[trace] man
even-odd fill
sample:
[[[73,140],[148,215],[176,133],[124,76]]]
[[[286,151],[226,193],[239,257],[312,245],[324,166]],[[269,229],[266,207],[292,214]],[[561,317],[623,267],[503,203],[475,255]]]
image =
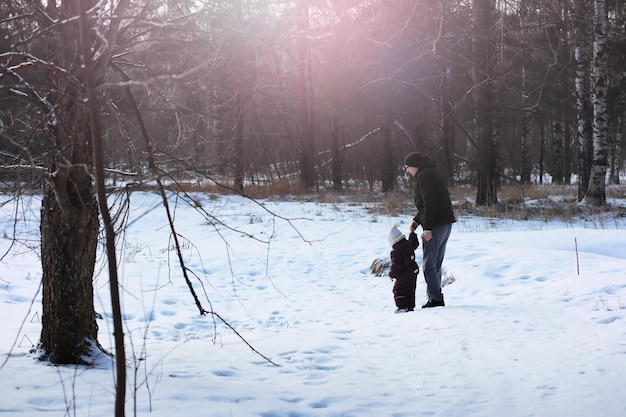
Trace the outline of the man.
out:
[[[414,199],[418,212],[410,227],[411,232],[416,230],[418,226],[422,226],[423,270],[427,288],[428,301],[421,308],[445,306],[444,299],[441,287],[442,267],[447,244],[455,218],[445,178],[437,168],[433,160],[416,152],[410,152],[404,159],[406,171],[411,175],[415,177],[416,183]]]

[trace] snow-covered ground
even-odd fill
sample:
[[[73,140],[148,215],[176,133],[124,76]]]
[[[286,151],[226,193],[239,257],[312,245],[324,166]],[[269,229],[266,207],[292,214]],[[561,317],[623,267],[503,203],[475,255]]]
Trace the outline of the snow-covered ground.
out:
[[[390,280],[370,274],[372,260],[389,256],[386,234],[394,222],[406,233],[411,216],[382,216],[364,205],[291,201],[262,201],[263,206],[241,198],[195,195],[196,204],[235,231],[210,220],[179,200],[174,213],[187,265],[196,275],[191,277],[204,309],[215,311],[267,360],[255,352],[215,316],[201,316],[180,271],[159,196],[136,192],[132,197],[130,227],[120,236],[119,255],[129,374],[126,415],[303,417],[308,416],[506,416],[577,417],[626,416],[626,219],[584,223],[497,220],[459,216],[450,240],[445,265],[452,282],[444,288],[446,307],[395,315]],[[39,199],[23,199],[18,207],[4,195],[0,212],[0,255],[8,251],[0,264],[0,416],[30,417],[34,415],[96,417],[113,416],[115,366],[109,358],[93,368],[51,366],[29,353],[41,330],[41,269],[37,251]],[[100,258],[100,271],[95,282],[100,344],[113,350],[111,310],[105,264]],[[425,285],[420,273],[417,302],[424,302]],[[20,217],[17,231],[11,220]]]

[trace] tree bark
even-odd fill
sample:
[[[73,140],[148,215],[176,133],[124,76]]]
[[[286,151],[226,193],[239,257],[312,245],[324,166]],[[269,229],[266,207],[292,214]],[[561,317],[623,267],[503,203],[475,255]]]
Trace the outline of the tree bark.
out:
[[[607,58],[605,53],[608,19],[605,0],[594,0],[594,7],[594,59],[592,69],[592,75],[594,96],[593,101],[594,118],[593,131],[593,156],[589,186],[587,194],[588,201],[594,205],[598,206],[606,204],[606,180],[608,149],[608,136],[607,103]]]
[[[380,143],[380,158],[382,181],[382,191],[386,193],[393,190],[395,187],[395,171],[393,163],[392,147],[391,118],[387,115],[381,115],[381,126],[379,131]]]
[[[39,346],[45,358],[56,364],[68,364],[85,363],[97,344],[97,327],[93,299],[93,280],[99,226],[97,202],[92,177],[92,144],[90,139],[89,117],[82,99],[84,95],[83,87],[66,74],[75,74],[80,80],[84,71],[80,54],[78,22],[65,19],[79,15],[79,2],[63,2],[58,14],[63,22],[58,37],[51,36],[48,40],[54,44],[55,56],[49,58],[59,66],[66,69],[67,73],[56,71],[49,73],[52,90],[47,99],[55,105],[49,116],[48,173],[44,188],[41,213],[41,247],[43,298],[42,329]],[[64,48],[57,47],[60,40]]]
[[[342,191],[342,155],[339,149],[339,144],[341,135],[340,128],[336,115],[333,113],[331,116],[331,153],[332,161],[331,166],[332,172],[333,188],[337,191]]]
[[[574,29],[574,53],[576,64],[575,87],[574,89],[576,101],[575,105],[577,117],[577,133],[578,155],[577,163],[578,179],[578,201],[584,200],[588,189],[591,170],[591,158],[593,150],[592,145],[592,127],[591,116],[593,111],[590,98],[589,77],[589,58],[587,53],[588,41],[588,34],[586,29],[588,25],[588,11],[586,5],[586,0],[575,0],[575,5],[573,9]]]
[[[232,149],[232,161],[234,189],[240,193],[244,192],[244,124],[244,86],[245,82],[240,70],[234,71],[236,87],[233,122]],[[241,0],[235,0],[233,3],[234,12],[236,16],[236,20],[240,26],[243,24],[243,12]],[[245,42],[242,36],[236,44],[243,46]],[[244,67],[240,60],[236,59],[237,66],[240,68]]]
[[[119,282],[117,270],[116,241],[116,235],[108,204],[105,188],[104,159],[104,149],[100,116],[100,110],[97,93],[96,76],[91,53],[91,44],[89,40],[90,26],[87,14],[87,5],[81,1],[79,26],[80,30],[80,39],[82,60],[84,64],[84,83],[87,90],[87,109],[91,134],[88,141],[93,144],[93,163],[95,175],[97,200],[105,231],[105,241],[108,265],[112,313],[114,328],[116,371],[116,388],[115,417],[124,417],[125,411],[126,385],[126,365],[125,342],[123,327],[123,318],[119,293]]]
[[[443,169],[449,181],[454,177],[453,155],[455,146],[454,143],[454,135],[452,115],[453,111],[449,96],[450,96],[450,74],[452,71],[452,67],[448,66],[445,73],[443,74],[439,88],[440,108],[440,124],[443,159]]]
[[[52,149],[49,170],[49,178],[44,187],[41,214],[41,248],[43,292],[43,310],[40,346],[48,360],[56,364],[74,364],[87,362],[97,339],[97,327],[93,302],[93,287],[92,280],[94,272],[99,224],[97,206],[90,172],[91,147],[86,135],[88,130],[83,112],[69,112],[77,118],[67,121],[67,125],[74,124],[73,135],[57,132],[56,143],[58,148]],[[63,151],[70,147],[74,150],[70,155]],[[60,147],[61,142],[69,146]]]
[[[244,147],[243,142],[244,138],[243,117],[243,108],[242,87],[240,82],[238,87],[238,91],[235,99],[236,103],[234,111],[233,153],[233,169],[234,189],[240,193],[244,193]]]
[[[620,184],[620,175],[623,162],[622,153],[622,146],[624,139],[624,132],[626,101],[626,96],[621,93],[617,108],[617,112],[615,132],[615,138],[611,142],[610,159],[609,184]],[[623,92],[626,88],[626,75],[622,73],[619,86],[619,90]]]
[[[312,78],[311,69],[310,43],[308,38],[309,28],[309,9],[308,0],[301,0],[298,4],[300,15],[300,30],[298,54],[300,97],[301,102],[300,115],[300,121],[302,136],[302,145],[300,157],[301,179],[303,185],[305,189],[311,189],[315,188],[317,184],[315,172],[315,144],[314,119]]]
[[[552,122],[551,142],[552,158],[552,164],[551,171],[553,184],[563,184],[564,175],[563,174],[563,152],[564,130],[563,126],[560,120]]]
[[[475,61],[473,68],[473,78],[475,92],[478,142],[479,146],[478,153],[478,179],[476,204],[481,205],[491,205],[497,203],[496,180],[496,158],[493,119],[494,106],[493,101],[493,48],[490,44],[493,38],[492,0],[473,0],[473,21],[475,34],[473,40]]]
[[[527,89],[528,85],[528,81],[524,64],[523,64],[521,69],[522,79],[522,107],[523,111],[522,115],[521,138],[520,137],[521,145],[520,180],[521,185],[531,183],[532,159],[531,141],[532,135],[531,126],[531,111],[527,109],[528,105],[527,100],[528,94]]]

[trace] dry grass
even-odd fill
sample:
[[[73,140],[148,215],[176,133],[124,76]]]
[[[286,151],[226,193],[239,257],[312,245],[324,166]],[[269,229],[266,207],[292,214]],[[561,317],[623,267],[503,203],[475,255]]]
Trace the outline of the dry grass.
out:
[[[479,206],[475,205],[476,189],[470,186],[458,186],[451,188],[451,195],[457,216],[477,216],[491,219],[540,220],[544,221],[557,220],[570,223],[577,219],[583,218],[595,224],[597,228],[613,227],[626,221],[626,185],[615,185],[607,186],[607,198],[611,203],[601,207],[595,207],[577,201],[577,185],[532,184],[528,185],[511,184],[503,186],[498,190],[498,204],[491,206]],[[339,192],[329,188],[320,188],[314,192],[304,189],[299,182],[281,181],[270,184],[259,184],[247,185],[245,189],[246,196],[256,199],[289,199],[318,202],[324,204],[365,205],[375,220],[376,216],[412,216],[415,211],[411,189],[405,184],[401,184],[393,191],[386,193],[372,191],[365,186],[352,186]],[[169,187],[173,191],[181,188],[189,192],[201,192],[217,196],[225,194],[237,194],[226,180],[222,185],[213,183],[199,182],[190,182]]]
[[[584,219],[593,224],[598,228],[615,227],[626,220],[626,187],[621,185],[607,187],[607,199],[610,203],[602,207],[597,207],[584,203],[578,202],[577,185],[532,184],[523,186],[519,185],[511,185],[505,186],[498,190],[498,205],[479,207],[474,203],[476,190],[468,187],[453,188],[452,193],[457,204],[457,213],[498,219],[531,220],[549,221],[554,220],[570,223],[577,219]]]
[[[626,186],[622,185],[607,187],[607,199],[611,202],[601,208],[578,202],[576,185],[533,184],[525,186],[513,185],[505,186],[498,190],[498,204],[491,206],[479,206],[475,205],[476,189],[468,186],[452,187],[451,194],[456,216],[477,216],[492,219],[558,221],[569,223],[581,218],[598,228],[619,227],[626,222]],[[326,202],[352,202],[356,204],[366,204],[372,215],[399,216],[413,215],[415,211],[411,189],[397,189],[389,193],[353,192],[340,194],[329,192],[322,193],[315,201]]]

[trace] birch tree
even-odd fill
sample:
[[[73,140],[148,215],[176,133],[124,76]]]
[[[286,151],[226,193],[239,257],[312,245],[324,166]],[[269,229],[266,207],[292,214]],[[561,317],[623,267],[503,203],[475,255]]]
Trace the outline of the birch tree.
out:
[[[592,73],[593,89],[593,155],[589,185],[586,199],[594,205],[598,206],[606,204],[606,180],[608,149],[607,90],[607,58],[605,54],[605,49],[607,38],[608,19],[605,0],[594,0],[594,32]]]
[[[591,116],[593,112],[591,102],[590,82],[588,49],[589,45],[589,35],[587,31],[588,23],[588,0],[575,0],[573,11],[574,33],[574,55],[576,67],[574,91],[576,101],[578,160],[578,201],[582,201],[586,197],[591,170],[591,156],[593,148],[592,135],[592,125]]]

